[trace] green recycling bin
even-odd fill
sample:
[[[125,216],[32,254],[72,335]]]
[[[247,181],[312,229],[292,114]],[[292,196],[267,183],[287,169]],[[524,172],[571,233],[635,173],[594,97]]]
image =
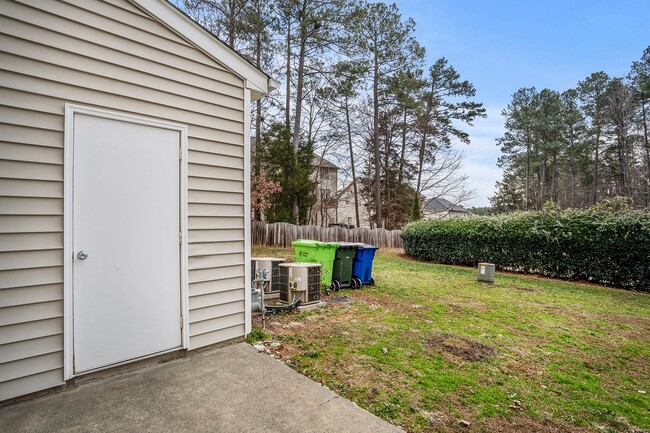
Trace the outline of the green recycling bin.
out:
[[[340,242],[335,254],[335,258],[333,266],[332,280],[334,285],[333,289],[337,291],[341,288],[348,288],[357,289],[357,281],[352,279],[352,274],[353,262],[355,257],[358,243]]]
[[[334,289],[335,285],[332,281],[332,274],[336,251],[339,246],[339,243],[328,243],[312,240],[304,240],[300,239],[292,242],[295,252],[295,258],[296,262],[317,263],[321,263],[321,285]]]

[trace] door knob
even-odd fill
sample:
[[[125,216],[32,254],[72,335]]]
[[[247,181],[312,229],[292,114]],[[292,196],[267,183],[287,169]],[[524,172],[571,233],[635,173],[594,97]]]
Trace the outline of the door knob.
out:
[[[84,260],[88,257],[88,253],[86,251],[82,250],[78,252],[77,256],[79,260]]]

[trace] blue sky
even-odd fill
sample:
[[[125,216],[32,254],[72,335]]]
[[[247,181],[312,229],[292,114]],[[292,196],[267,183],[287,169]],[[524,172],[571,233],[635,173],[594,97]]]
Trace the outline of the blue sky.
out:
[[[501,110],[507,106],[513,93],[522,87],[548,88],[559,91],[574,87],[578,81],[601,69],[612,76],[623,76],[628,73],[631,63],[640,58],[644,49],[650,45],[650,0],[539,0],[535,1],[521,0],[397,0],[395,2],[404,16],[414,18],[416,22],[416,36],[419,42],[426,47],[429,65],[439,57],[446,57],[462,76],[477,86],[477,101],[484,102],[489,118],[477,121],[469,131],[472,137],[472,145],[460,147],[466,152],[465,171],[470,178],[469,186],[477,191],[476,198],[465,204],[479,206],[489,205],[488,197],[494,193],[494,183],[501,178],[501,171],[496,165],[499,152],[494,140],[503,134],[503,120],[500,116]]]

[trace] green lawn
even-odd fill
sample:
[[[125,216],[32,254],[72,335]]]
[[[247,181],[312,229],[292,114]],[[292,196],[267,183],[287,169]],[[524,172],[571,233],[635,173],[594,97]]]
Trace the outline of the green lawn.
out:
[[[343,290],[334,296],[347,296],[353,301],[348,304],[330,304],[316,311],[268,317],[266,325],[269,340],[282,343],[272,349],[292,367],[388,421],[411,431],[596,432],[643,432],[650,429],[650,295],[602,287],[497,272],[496,284],[488,285],[477,282],[475,269],[415,262],[398,253],[379,251],[372,271],[378,285],[360,290]],[[254,255],[292,257],[291,249],[254,248]],[[469,426],[458,423],[462,420],[469,422]]]

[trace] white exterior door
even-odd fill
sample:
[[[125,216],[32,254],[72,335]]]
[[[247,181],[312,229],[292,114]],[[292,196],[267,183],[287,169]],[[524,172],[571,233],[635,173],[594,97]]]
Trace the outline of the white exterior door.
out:
[[[180,194],[180,169],[179,152],[181,141],[181,131],[118,119],[75,113],[73,122],[73,191],[72,254],[73,375],[182,347],[181,294]]]

